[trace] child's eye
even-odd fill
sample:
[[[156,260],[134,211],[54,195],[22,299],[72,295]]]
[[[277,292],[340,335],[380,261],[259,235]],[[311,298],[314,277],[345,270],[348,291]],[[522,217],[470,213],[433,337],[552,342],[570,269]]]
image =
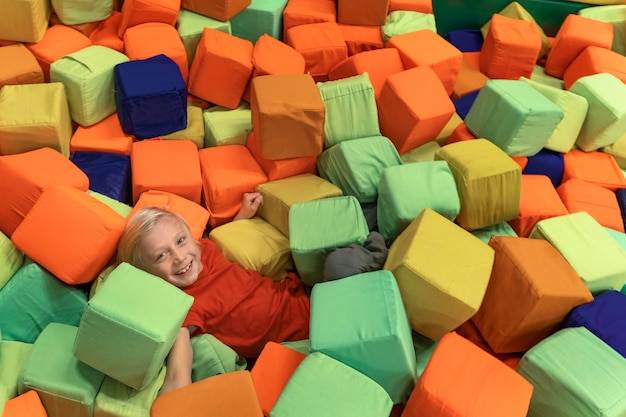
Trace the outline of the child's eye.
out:
[[[185,242],[186,238],[185,237],[181,237],[180,239],[179,237],[177,244],[179,244],[179,245]]]
[[[157,262],[164,258],[166,254],[167,253],[164,252],[157,254],[156,259],[155,259]]]

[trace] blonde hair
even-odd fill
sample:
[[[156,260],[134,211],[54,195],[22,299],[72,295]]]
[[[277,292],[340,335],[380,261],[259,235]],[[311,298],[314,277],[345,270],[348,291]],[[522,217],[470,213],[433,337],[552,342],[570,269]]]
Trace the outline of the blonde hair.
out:
[[[163,220],[168,220],[173,221],[181,225],[191,237],[191,232],[189,227],[185,220],[179,215],[166,209],[158,207],[144,207],[137,211],[128,221],[118,243],[117,256],[117,264],[125,262],[137,267],[141,268],[145,261],[141,256],[140,251],[137,250],[145,235],[153,229],[157,223]]]

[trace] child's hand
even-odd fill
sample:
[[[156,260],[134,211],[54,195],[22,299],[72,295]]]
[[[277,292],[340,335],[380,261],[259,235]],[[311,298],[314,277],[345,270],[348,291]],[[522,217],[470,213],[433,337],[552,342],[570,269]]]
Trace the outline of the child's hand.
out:
[[[242,200],[242,204],[239,211],[233,220],[249,219],[255,215],[258,209],[263,203],[263,198],[261,194],[257,192],[252,193],[244,193]]]

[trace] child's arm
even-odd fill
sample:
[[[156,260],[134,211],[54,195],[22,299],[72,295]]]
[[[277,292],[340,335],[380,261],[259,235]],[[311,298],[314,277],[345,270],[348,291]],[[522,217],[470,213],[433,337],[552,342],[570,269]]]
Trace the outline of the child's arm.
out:
[[[241,206],[237,214],[233,220],[249,219],[255,215],[258,209],[263,203],[263,196],[257,192],[251,193],[244,193]]]
[[[191,375],[193,354],[190,337],[194,329],[187,327],[182,327],[179,331],[176,339],[168,355],[166,362],[166,375],[164,383],[158,395],[160,395],[172,390],[191,384]]]

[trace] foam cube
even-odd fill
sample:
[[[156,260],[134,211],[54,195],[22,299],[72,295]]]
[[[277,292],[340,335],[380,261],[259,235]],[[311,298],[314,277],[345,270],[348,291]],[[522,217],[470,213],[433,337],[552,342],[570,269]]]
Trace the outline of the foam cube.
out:
[[[317,155],[291,158],[274,160],[263,158],[260,154],[257,138],[252,130],[247,136],[246,146],[253,157],[266,174],[269,182],[303,174],[317,174]]]
[[[625,268],[626,253],[604,228],[588,212],[579,212],[542,220],[538,222],[529,237],[546,240],[554,246],[576,271],[586,286],[594,295],[610,289],[620,289],[626,281]]]
[[[553,134],[557,126],[565,116],[562,109],[528,84],[520,80],[489,80],[480,91],[465,120],[467,127],[477,136],[490,140],[510,156],[532,156],[541,150]]]
[[[295,26],[314,23],[333,22],[337,22],[337,3],[331,0],[311,1],[305,0],[303,1],[296,1],[288,2],[283,11],[283,40],[286,41],[288,30]]]
[[[104,378],[104,374],[82,362],[72,355],[72,347],[76,339],[78,328],[74,326],[58,323],[50,323],[45,328],[34,343],[31,353],[22,371],[18,392],[22,394],[32,390],[37,392],[45,409],[49,410],[51,417],[65,415],[71,415],[79,417],[88,417],[93,415],[94,400]]]
[[[106,46],[119,52],[124,52],[124,47],[123,40],[118,35],[118,29],[122,19],[121,12],[117,9],[114,8],[108,18],[105,19],[99,22],[95,29],[89,34],[89,38],[94,45]]]
[[[494,259],[494,250],[462,228],[433,210],[426,207],[398,237],[391,245],[383,268],[392,272],[397,280],[411,326],[418,333],[436,341],[442,338],[444,334],[454,329],[474,315],[480,306],[486,290]]]
[[[447,162],[439,160],[427,162],[406,164],[388,167],[382,171],[378,185],[378,201],[377,220],[379,231],[387,241],[391,242],[427,207],[439,213],[449,220],[454,221],[460,211],[460,201],[455,181]]]
[[[252,130],[251,113],[249,104],[242,101],[238,107],[234,109],[230,109],[222,106],[213,106],[202,112],[205,130],[204,147],[208,147],[237,144],[242,145],[246,145],[248,135]]]
[[[54,83],[26,84],[22,85],[8,85],[3,87],[0,92],[0,113],[4,114],[0,122],[0,155],[6,155],[22,153],[45,147],[49,147],[58,151],[65,156],[69,156],[70,140],[72,133],[71,119],[63,83],[56,82]]]
[[[436,32],[436,25],[434,13],[425,13],[421,11],[401,9],[397,9],[389,12],[386,21],[380,28],[382,33],[384,45],[388,45],[390,39],[394,37],[413,32],[423,30],[428,30]]]
[[[319,157],[317,163],[319,175],[341,188],[344,195],[351,195],[357,198],[360,203],[376,202],[378,195],[378,186],[383,170],[389,167],[401,165],[402,162],[392,142],[386,137],[378,135],[376,136],[366,137],[341,142],[325,150]]]
[[[131,174],[131,164],[129,156],[102,152],[75,152],[70,155],[70,160],[84,172],[88,176],[91,190],[107,196],[121,202],[132,205]]]
[[[482,228],[515,218],[519,212],[521,181],[521,168],[499,148],[487,139],[477,139],[458,142],[442,147],[435,155],[435,160],[446,160],[454,176],[461,203],[461,208],[456,220],[462,227],[469,230]]]
[[[285,236],[289,237],[289,215],[291,207],[298,203],[333,197],[338,197],[343,195],[340,188],[328,181],[316,175],[310,173],[306,173],[282,179],[269,181],[256,186],[255,191],[259,192],[263,197],[263,204],[257,212],[258,216],[262,218],[279,230]]]
[[[404,164],[415,162],[427,162],[434,161],[434,156],[437,150],[441,148],[441,145],[436,141],[431,141],[412,150],[402,155],[401,159]]]
[[[11,65],[7,65],[0,69],[0,86],[22,84],[35,84],[44,82],[42,70],[34,56],[23,44],[19,43],[0,47],[0,59],[4,62],[11,62]]]
[[[296,267],[303,282],[307,285],[311,286],[323,280],[324,264],[327,256],[332,250],[355,243],[363,244],[369,233],[368,227],[363,213],[356,197],[352,196],[340,196],[296,203],[289,209],[289,234],[290,246]]]
[[[477,68],[464,59],[461,66],[458,77],[450,97],[455,100],[480,90],[482,88],[489,78],[486,76]]]
[[[282,41],[283,32],[282,29],[283,12],[287,4],[287,0],[252,0],[249,6],[243,9],[230,20],[233,35],[250,41],[254,43],[263,36],[268,36],[274,39]]]
[[[238,14],[251,5],[251,0],[220,0],[208,2],[201,0],[182,0],[181,7],[199,14],[224,22],[229,21]]]
[[[82,362],[135,389],[141,390],[151,383],[163,365],[164,360],[173,344],[182,323],[193,301],[192,297],[159,278],[136,268],[126,263],[122,263],[113,270],[97,293],[90,299],[80,322],[73,347],[73,355]]]
[[[626,6],[616,1],[615,4],[600,5],[593,7],[585,7],[577,11],[579,15],[588,18],[608,22],[613,25],[613,42],[610,49],[622,55],[626,55],[626,41],[624,27],[624,23],[626,20]]]
[[[116,65],[114,70],[116,109],[123,131],[140,139],[156,137],[186,128],[187,124],[187,87],[178,66],[174,61],[162,53],[149,58],[134,60]]]
[[[353,25],[337,23],[344,38],[344,40],[348,49],[348,57],[361,52],[380,49],[384,47],[382,36],[379,26]]]
[[[195,104],[188,104],[187,109],[187,116],[188,122],[186,128],[166,135],[162,135],[160,139],[167,140],[190,140],[195,144],[198,149],[202,149],[204,147],[205,137],[205,129],[203,115],[203,109]]]
[[[624,232],[624,223],[621,212],[615,192],[601,186],[578,179],[571,179],[560,185],[556,190],[562,201],[569,213],[574,213],[584,211],[591,215],[600,225],[611,228],[620,232]]]
[[[492,236],[508,236],[517,237],[516,233],[507,222],[503,222],[498,224],[485,227],[486,228],[472,230],[470,233],[478,238],[485,243],[488,244]]]
[[[568,89],[581,77],[605,72],[613,75],[620,79],[622,82],[626,82],[626,75],[623,70],[626,63],[626,56],[620,54],[616,52],[602,47],[592,46],[588,46],[578,55],[566,69],[563,77],[565,89]]]
[[[114,113],[101,121],[90,126],[78,126],[71,137],[70,142],[70,153],[84,151],[106,152],[126,155],[130,155],[133,140],[133,136],[125,133],[122,129],[117,113]]]
[[[9,1],[3,2],[3,10],[2,23],[0,26],[0,39],[21,42],[39,42],[44,36],[47,29],[51,12],[51,5],[48,1],[36,0],[22,2],[13,2]]]
[[[123,2],[121,10],[121,18],[117,33],[118,37],[123,39],[127,29],[144,23],[157,22],[174,26],[181,7],[180,0],[130,0]]]
[[[595,151],[586,152],[579,149],[573,149],[563,155],[564,165],[563,170],[562,183],[572,179],[578,179],[598,185],[614,191],[620,188],[626,188],[626,181],[620,167],[613,155],[605,152]]]
[[[149,415],[150,409],[158,395],[164,381],[167,368],[163,367],[151,384],[141,390],[137,390],[108,376],[105,377],[101,385],[95,398],[93,414],[94,417],[144,415]]]
[[[196,54],[196,50],[205,27],[218,30],[227,34],[231,34],[231,21],[223,22],[195,12],[181,8],[179,12],[176,27],[179,35],[182,41],[186,52],[188,65],[191,66]]]
[[[544,415],[565,415],[573,417],[618,416],[626,412],[625,391],[626,387],[623,380],[614,376],[626,372],[626,363],[621,355],[584,327],[563,329],[540,342],[523,356],[517,368],[518,373],[534,386],[533,394],[529,405],[528,416],[532,417]],[[594,366],[588,366],[593,359]]]
[[[191,344],[193,352],[192,368],[192,372],[191,376],[192,382],[197,382],[203,379],[220,374],[246,369],[247,365],[247,360],[239,355],[231,348],[223,343],[214,336],[206,333],[191,338]]]
[[[345,24],[356,25],[381,26],[385,23],[388,12],[389,4],[389,0],[370,0],[362,2],[351,0],[342,0],[338,2],[337,13],[338,22]]]
[[[415,352],[411,335],[411,330],[398,286],[391,271],[382,270],[353,275],[340,280],[326,282],[315,285],[311,295],[311,329],[310,336],[312,352],[320,352],[346,364],[369,377],[385,389],[395,404],[406,401],[417,380]]]
[[[9,238],[4,233],[0,233],[0,255],[4,261],[2,266],[0,266],[0,290],[22,266],[24,262],[24,254],[15,247]]]
[[[97,22],[106,19],[111,13],[113,6],[113,0],[106,0],[93,5],[88,2],[56,0],[52,0],[51,4],[55,13],[61,22],[66,25],[78,25],[91,22]]]
[[[49,417],[36,391],[30,390],[23,394],[11,399],[4,404],[3,415],[5,417]]]
[[[141,141],[133,143],[131,156],[132,172],[132,186],[133,202],[137,201],[143,192],[151,190],[159,190],[173,193],[199,204],[201,203],[202,183],[201,171],[197,148],[191,140],[183,140],[171,141],[155,139],[156,140]],[[163,170],[163,164],[167,164],[171,169]]]

